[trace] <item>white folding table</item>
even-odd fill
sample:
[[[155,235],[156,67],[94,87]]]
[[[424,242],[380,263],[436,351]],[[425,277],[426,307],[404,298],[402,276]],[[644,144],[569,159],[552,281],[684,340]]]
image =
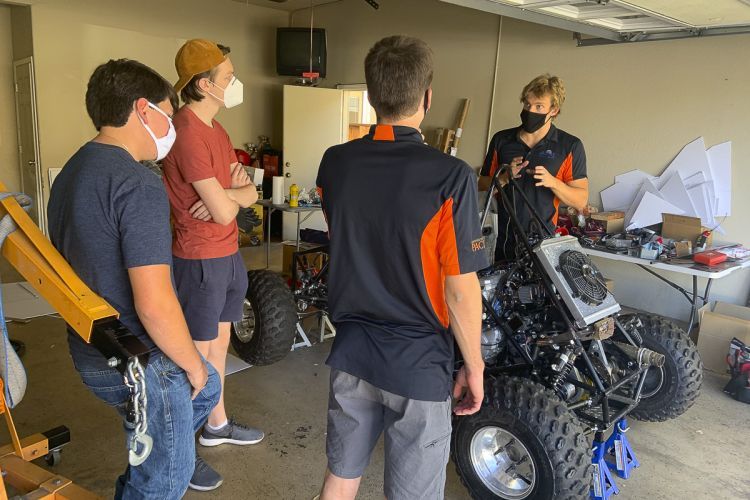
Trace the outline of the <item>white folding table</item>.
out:
[[[269,268],[270,256],[271,230],[271,214],[276,211],[294,213],[297,215],[296,228],[296,251],[299,251],[300,245],[300,229],[301,223],[305,222],[314,212],[323,210],[320,205],[309,205],[294,207],[290,207],[288,203],[280,204],[273,204],[269,198],[262,200],[258,200],[257,204],[265,207],[268,211],[266,219],[266,268]],[[304,212],[305,216],[301,217]]]
[[[625,254],[611,252],[583,246],[583,250],[586,254],[614,261],[631,263],[636,265],[657,278],[665,282],[678,291],[686,298],[691,305],[691,309],[687,330],[689,334],[694,325],[699,307],[709,302],[709,296],[713,280],[722,278],[750,266],[750,258],[741,260],[726,261],[715,266],[708,266],[693,262],[692,258],[678,259],[672,259],[667,261],[643,259]],[[673,272],[692,276],[692,293],[674,282],[657,273],[654,269]],[[698,278],[703,278],[707,280],[704,293],[701,297],[698,292]]]

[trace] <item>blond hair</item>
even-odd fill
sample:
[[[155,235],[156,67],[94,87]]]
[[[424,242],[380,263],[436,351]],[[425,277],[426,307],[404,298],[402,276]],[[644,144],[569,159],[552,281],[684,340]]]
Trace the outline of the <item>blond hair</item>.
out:
[[[565,100],[565,90],[563,82],[559,77],[551,75],[547,73],[536,77],[525,86],[519,99],[523,103],[530,94],[538,98],[549,95],[551,99],[551,106],[558,109],[558,113],[556,116],[560,114],[562,106]]]

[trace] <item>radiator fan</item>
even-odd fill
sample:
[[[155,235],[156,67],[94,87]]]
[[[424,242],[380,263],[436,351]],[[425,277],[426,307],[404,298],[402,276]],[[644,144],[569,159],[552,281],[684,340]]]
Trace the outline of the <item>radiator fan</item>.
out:
[[[584,253],[574,250],[568,250],[560,255],[559,264],[562,272],[573,292],[578,295],[581,300],[591,305],[600,305],[606,298],[608,292],[601,273]]]

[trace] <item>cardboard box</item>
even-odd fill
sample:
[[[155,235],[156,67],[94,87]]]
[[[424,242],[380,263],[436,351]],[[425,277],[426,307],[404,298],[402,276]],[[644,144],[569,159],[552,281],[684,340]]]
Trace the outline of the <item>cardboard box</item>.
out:
[[[286,276],[291,276],[292,272],[292,259],[296,249],[296,241],[284,241],[283,243],[282,274]],[[311,253],[306,256],[307,264],[311,266],[315,266],[319,265],[320,253]],[[304,242],[300,242],[300,246],[299,250],[302,251],[312,249],[322,245]]]
[[[697,346],[703,362],[705,369],[724,374],[728,369],[726,358],[731,340],[735,337],[747,344],[750,344],[750,308],[722,302],[713,302],[702,307],[699,311],[699,321],[700,327],[697,342]]]
[[[620,211],[610,211],[608,212],[591,213],[590,218],[603,224],[605,228],[605,232],[608,234],[614,234],[624,232],[624,221],[625,213]]]
[[[692,253],[692,247],[693,243],[690,241],[678,241],[674,243],[676,252],[676,257],[680,258],[683,257],[690,256]]]
[[[689,241],[694,245],[699,236],[705,231],[709,229],[702,226],[700,218],[671,214],[662,214],[663,221],[661,235],[664,238],[671,239],[677,241]],[[706,247],[712,247],[713,233],[707,238]]]

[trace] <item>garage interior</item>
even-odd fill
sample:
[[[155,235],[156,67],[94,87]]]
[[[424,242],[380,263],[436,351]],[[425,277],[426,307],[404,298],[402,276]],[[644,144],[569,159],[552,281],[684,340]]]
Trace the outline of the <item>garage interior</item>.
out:
[[[590,204],[601,208],[599,193],[612,184],[614,177],[635,169],[657,176],[686,144],[702,136],[707,147],[732,141],[731,215],[719,219],[723,233],[713,237],[750,247],[750,234],[743,216],[750,208],[742,187],[750,185],[750,176],[742,161],[750,155],[746,124],[750,103],[745,97],[750,65],[746,64],[750,40],[750,3],[743,0],[700,2],[641,0],[634,1],[516,0],[214,0],[101,1],[79,0],[0,0],[0,179],[12,193],[22,191],[36,198],[37,222],[45,229],[44,213],[54,172],[94,133],[83,100],[90,71],[108,59],[127,57],[147,63],[171,81],[176,80],[173,55],[186,40],[201,37],[231,46],[236,72],[245,83],[245,104],[218,116],[237,149],[257,143],[263,135],[281,155],[293,180],[309,190],[322,153],[329,146],[347,139],[339,128],[317,131],[302,141],[302,133],[326,113],[341,125],[341,109],[318,111],[324,100],[291,107],[293,78],[276,74],[276,28],[313,26],[327,30],[327,75],[315,88],[339,90],[332,98],[346,105],[342,92],[364,90],[363,58],[370,46],[385,35],[405,34],[426,40],[435,53],[434,102],[424,124],[425,137],[453,125],[465,99],[472,101],[457,154],[472,167],[481,167],[493,133],[518,125],[518,91],[534,76],[546,72],[563,77],[567,90],[566,107],[556,124],[582,138],[587,150]],[[261,444],[222,453],[221,448],[200,451],[226,479],[218,491],[207,493],[188,491],[186,498],[312,499],[318,493],[326,466],[325,447],[329,339],[319,343],[315,322],[304,323],[313,346],[295,349],[275,365],[248,368],[227,378],[228,410],[248,423],[263,428],[267,437]],[[749,407],[722,392],[730,376],[720,368],[705,369],[701,396],[683,416],[664,422],[629,421],[628,437],[640,462],[631,479],[618,481],[621,499],[664,499],[682,496],[698,499],[750,499],[744,440],[750,425]],[[8,322],[8,336],[25,344],[22,360],[29,378],[26,396],[12,414],[22,436],[65,424],[72,437],[55,467],[35,461],[102,497],[112,497],[115,478],[126,468],[127,456],[120,420],[83,387],[67,352],[65,323],[58,315]],[[594,257],[595,263],[614,284],[614,298],[627,309],[663,315],[686,327],[691,305],[669,284],[636,270],[628,263]],[[21,119],[17,114],[15,91],[21,61],[33,60],[35,152],[19,150]],[[240,248],[248,270],[267,268],[284,274],[282,240],[294,239],[294,219],[285,216],[267,249],[264,233],[259,245]],[[746,307],[750,293],[750,276],[741,270],[715,281],[710,300]],[[383,443],[378,444],[357,498],[382,499]],[[450,462],[445,499],[471,499]],[[5,284],[24,280],[5,259],[0,259],[0,276]],[[685,289],[692,287],[688,276],[661,270],[661,274]],[[303,223],[302,228],[323,229],[319,213]],[[3,427],[0,443],[12,441]]]

